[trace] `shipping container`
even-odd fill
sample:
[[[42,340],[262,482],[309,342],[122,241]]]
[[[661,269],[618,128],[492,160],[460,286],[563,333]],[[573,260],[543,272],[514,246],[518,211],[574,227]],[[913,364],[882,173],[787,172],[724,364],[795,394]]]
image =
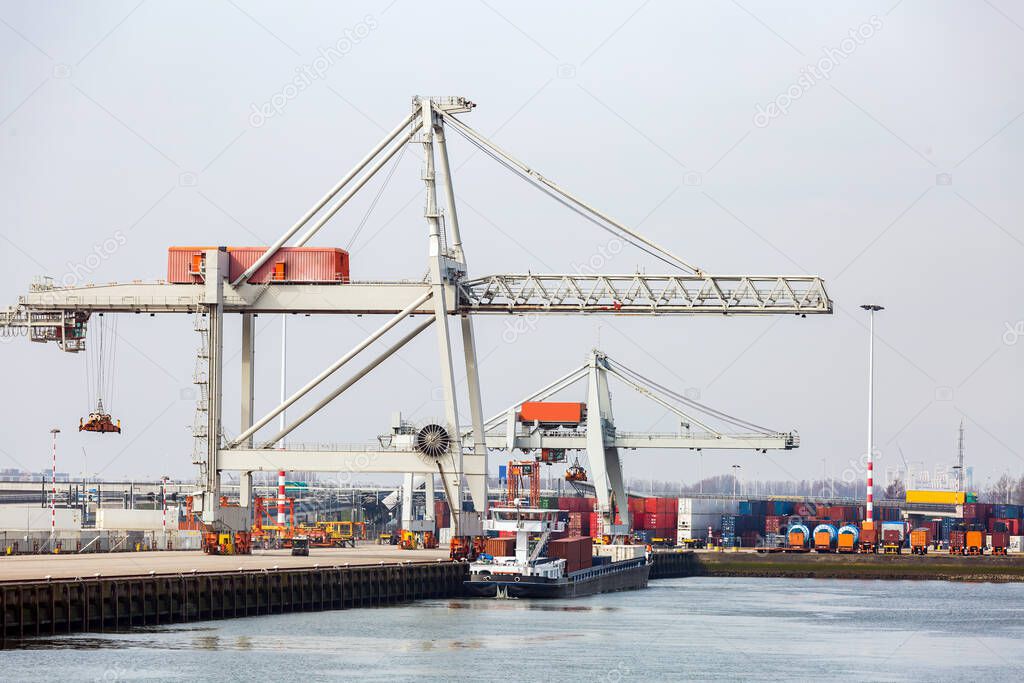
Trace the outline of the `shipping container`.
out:
[[[699,514],[736,514],[738,511],[738,501],[722,498],[687,498],[683,497],[678,499],[677,510],[679,516]]]
[[[25,507],[3,506],[0,510],[0,530],[37,531],[49,531],[51,527],[51,509],[41,507]],[[55,529],[59,531],[76,531],[81,529],[81,513],[80,509],[55,508],[54,512],[55,522]]]
[[[574,572],[592,566],[593,545],[590,537],[576,536],[548,542],[545,555],[550,558],[557,558],[566,560],[566,572]]]
[[[108,530],[135,530],[142,531],[163,529],[163,510],[126,509],[116,508],[101,508],[96,511],[96,528]],[[172,516],[168,518],[172,520],[176,518]]]
[[[527,423],[539,422],[543,424],[578,425],[585,418],[586,404],[577,402],[526,402],[521,405],[519,416],[520,421]]]
[[[505,557],[514,556],[515,552],[516,538],[488,538],[485,542],[485,547],[484,552],[495,557]]]
[[[969,530],[965,532],[964,550],[964,554],[971,555],[978,555],[982,554],[985,546],[984,539],[984,533],[979,530]]]
[[[315,247],[282,247],[248,279],[248,283],[259,284],[278,282],[297,283],[349,283],[349,253],[342,249]],[[168,252],[168,265],[167,282],[179,284],[203,283],[205,275],[205,252],[218,247],[169,247]],[[232,282],[240,276],[266,252],[267,247],[225,247],[229,263],[229,278]]]
[[[616,562],[643,557],[645,553],[645,548],[641,545],[600,545],[595,548],[597,555],[610,556],[612,562]]]
[[[988,545],[992,550],[992,554],[997,555],[1003,555],[1007,554],[1010,544],[1010,534],[1004,531],[1005,532],[992,532],[989,540]]]
[[[965,492],[929,490],[906,490],[906,503],[913,503],[936,504],[957,505],[964,505],[966,498]]]
[[[930,537],[931,533],[929,529],[919,527],[914,529],[910,533],[910,545],[912,554],[927,554],[930,543]]]

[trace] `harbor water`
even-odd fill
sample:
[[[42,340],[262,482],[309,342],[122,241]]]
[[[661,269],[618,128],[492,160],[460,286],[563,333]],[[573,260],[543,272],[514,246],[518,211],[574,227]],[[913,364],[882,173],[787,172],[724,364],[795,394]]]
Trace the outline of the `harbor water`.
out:
[[[0,654],[8,680],[187,681],[299,680],[305,683],[316,681],[493,680],[497,681],[756,680],[766,679],[852,681],[1018,680],[1024,655],[1024,584],[784,579],[689,578],[654,581],[646,591],[601,595],[569,601],[439,599],[395,607],[272,616],[165,627],[120,634],[93,634],[31,640]]]

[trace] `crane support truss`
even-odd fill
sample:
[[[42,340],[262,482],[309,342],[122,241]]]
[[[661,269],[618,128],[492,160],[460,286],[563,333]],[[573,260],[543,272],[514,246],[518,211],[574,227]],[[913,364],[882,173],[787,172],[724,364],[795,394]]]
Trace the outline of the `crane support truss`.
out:
[[[207,522],[217,521],[221,471],[240,470],[244,489],[251,484],[252,471],[285,469],[360,472],[440,472],[445,490],[454,492],[453,509],[460,509],[464,482],[479,512],[486,507],[484,482],[488,447],[585,447],[592,452],[605,451],[597,467],[610,486],[598,485],[598,496],[607,510],[609,493],[624,501],[618,448],[795,448],[795,435],[763,434],[728,436],[703,427],[693,433],[670,435],[615,433],[606,378],[619,373],[599,355],[584,369],[594,407],[586,432],[571,434],[504,434],[483,419],[473,317],[484,314],[720,314],[830,314],[833,306],[820,279],[813,276],[716,276],[688,262],[586,202],[517,159],[456,117],[476,107],[463,97],[413,97],[411,112],[240,276],[229,279],[222,248],[206,253],[211,268],[200,285],[137,281],[61,288],[48,279],[37,281],[15,306],[0,312],[0,335],[24,335],[37,342],[56,342],[65,352],[83,351],[87,323],[92,312],[206,315],[210,323],[210,374],[205,456],[197,458],[205,485],[203,512]],[[277,442],[298,423],[269,438],[256,434],[270,420],[253,415],[255,349],[252,317],[260,313],[426,316],[437,332],[448,449],[442,458],[407,449],[278,449]],[[679,271],[663,275],[500,274],[470,279],[468,272],[445,136],[446,124],[487,156],[587,220]],[[295,246],[306,245],[406,145],[422,145],[428,273],[422,281],[303,284],[284,282],[253,284],[248,278],[298,235]],[[243,331],[241,438],[225,440],[221,422],[224,315],[242,314]],[[427,326],[424,322],[338,387],[298,421],[305,421]],[[471,423],[469,430],[460,428],[453,342],[461,337]],[[377,338],[362,343],[321,375],[322,380]],[[449,325],[450,316],[460,316],[459,325]],[[243,507],[252,491],[242,490]]]

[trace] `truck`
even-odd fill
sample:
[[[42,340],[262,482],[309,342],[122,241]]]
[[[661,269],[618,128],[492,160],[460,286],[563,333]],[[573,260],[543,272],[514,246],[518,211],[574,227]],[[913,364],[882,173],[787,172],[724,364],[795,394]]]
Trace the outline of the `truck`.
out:
[[[910,533],[910,545],[912,554],[926,555],[928,551],[930,531],[926,528],[915,528]]]
[[[854,553],[858,550],[860,539],[860,531],[856,526],[850,525],[844,525],[838,531],[836,551],[839,553]]]
[[[963,550],[963,554],[968,555],[982,555],[984,548],[984,532],[979,530],[968,530],[965,534],[965,541]]]
[[[901,554],[902,548],[902,541],[900,531],[892,528],[883,528],[882,533],[882,549],[884,554]]]
[[[308,556],[310,547],[309,538],[302,536],[297,536],[292,538],[291,543],[291,556]]]
[[[990,534],[991,538],[991,553],[994,555],[1006,555],[1010,542],[1010,536],[1008,531],[994,531]]]
[[[807,527],[802,524],[798,524],[789,526],[787,537],[788,544],[786,550],[790,552],[805,552],[808,550],[807,545],[810,538],[810,533]]]
[[[861,553],[873,554],[878,552],[878,542],[879,536],[877,528],[868,528],[861,528],[859,542],[859,549]]]
[[[957,554],[961,555],[965,554],[966,531],[959,529],[954,529],[950,531],[949,537],[948,552],[952,555]]]
[[[820,524],[815,527],[813,532],[814,548],[816,552],[821,553],[833,552],[836,542],[837,536],[837,532],[835,527],[829,524]]]

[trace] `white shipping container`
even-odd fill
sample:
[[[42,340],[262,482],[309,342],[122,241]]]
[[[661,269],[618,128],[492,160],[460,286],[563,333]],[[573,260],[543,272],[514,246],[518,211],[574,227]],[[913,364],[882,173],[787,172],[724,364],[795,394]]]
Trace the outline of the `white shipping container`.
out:
[[[737,514],[738,510],[738,501],[730,499],[720,498],[680,498],[678,505],[678,516],[694,514]]]
[[[51,528],[51,512],[49,508],[33,507],[19,507],[5,506],[0,508],[0,529],[22,531],[44,531],[49,532]],[[81,529],[81,511],[77,509],[58,508],[54,510],[57,531],[77,531]]]
[[[151,510],[108,508],[99,508],[96,513],[96,529],[119,530],[163,530],[163,510]],[[174,517],[168,514],[168,528],[175,527]]]
[[[1016,553],[1024,552],[1024,536],[1011,536],[1010,538],[1008,551],[1011,552],[1018,552]]]
[[[610,556],[612,562],[617,562],[642,557],[646,550],[644,546],[640,545],[602,545],[594,546],[597,555],[602,556]]]
[[[680,515],[677,520],[677,534],[684,534],[679,538],[698,538],[703,539],[707,537],[709,527],[713,530],[721,530],[721,514],[700,514],[698,515]]]
[[[202,542],[202,534],[200,531],[186,530],[176,530],[168,533],[174,550],[200,550]]]

